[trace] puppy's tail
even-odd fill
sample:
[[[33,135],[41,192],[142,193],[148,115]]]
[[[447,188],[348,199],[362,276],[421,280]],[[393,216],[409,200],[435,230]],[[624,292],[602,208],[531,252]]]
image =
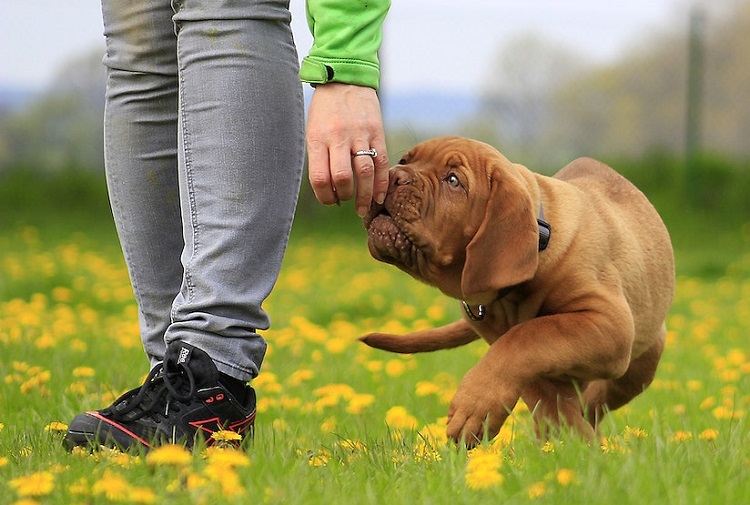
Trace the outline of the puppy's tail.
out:
[[[421,352],[427,352],[458,347],[480,338],[464,320],[460,320],[438,328],[429,329],[402,335],[397,335],[381,333],[371,333],[360,338],[362,342],[371,347],[392,352],[407,354]]]

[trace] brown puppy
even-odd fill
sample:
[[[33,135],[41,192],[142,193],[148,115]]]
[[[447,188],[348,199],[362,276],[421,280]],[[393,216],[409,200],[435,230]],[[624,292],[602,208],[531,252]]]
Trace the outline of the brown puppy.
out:
[[[447,435],[471,446],[483,437],[494,438],[520,397],[532,410],[538,435],[544,437],[550,427],[566,425],[593,439],[597,422],[605,412],[626,404],[652,382],[665,342],[665,320],[674,292],[674,260],[669,235],[657,212],[638,189],[608,166],[589,158],[576,159],[553,177],[545,177],[511,162],[489,145],[464,138],[449,137],[430,140],[414,147],[390,172],[390,185],[385,204],[373,206],[364,221],[373,258],[391,264],[463,303],[465,318],[446,326],[401,336],[373,332],[361,339],[369,346],[405,354],[460,346],[481,337],[490,345],[488,353],[464,377],[449,407]]]

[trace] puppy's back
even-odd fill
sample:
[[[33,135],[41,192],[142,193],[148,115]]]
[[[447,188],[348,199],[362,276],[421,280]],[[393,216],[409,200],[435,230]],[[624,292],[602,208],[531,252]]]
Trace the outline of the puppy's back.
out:
[[[597,227],[594,222],[604,227],[602,236],[607,236],[606,254],[619,270],[624,291],[636,320],[637,331],[662,325],[672,301],[675,279],[673,251],[668,231],[657,211],[640,190],[623,176],[605,164],[590,158],[579,158],[560,170],[554,177],[577,187],[588,202],[593,213],[587,216],[588,227]]]

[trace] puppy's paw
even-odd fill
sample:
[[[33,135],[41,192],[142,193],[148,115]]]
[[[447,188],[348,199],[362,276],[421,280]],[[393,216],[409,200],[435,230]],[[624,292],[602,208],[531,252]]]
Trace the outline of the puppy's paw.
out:
[[[449,438],[468,447],[473,447],[482,441],[485,437],[489,440],[495,437],[512,411],[520,396],[520,389],[505,387],[497,382],[476,380],[479,374],[475,372],[476,368],[465,376],[451,403],[448,414],[448,422],[446,433]]]

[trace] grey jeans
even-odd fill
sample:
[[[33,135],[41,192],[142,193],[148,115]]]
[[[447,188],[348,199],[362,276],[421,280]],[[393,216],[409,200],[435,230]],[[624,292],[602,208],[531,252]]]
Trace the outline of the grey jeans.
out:
[[[298,75],[298,60],[291,30],[287,0],[102,0],[106,45],[105,167],[112,211],[138,305],[142,341],[152,366],[163,360],[167,344],[183,340],[209,353],[220,371],[246,381],[257,375],[267,344],[256,331],[269,328],[270,319],[261,307],[276,282],[291,228],[302,173],[304,144],[302,91]]]

